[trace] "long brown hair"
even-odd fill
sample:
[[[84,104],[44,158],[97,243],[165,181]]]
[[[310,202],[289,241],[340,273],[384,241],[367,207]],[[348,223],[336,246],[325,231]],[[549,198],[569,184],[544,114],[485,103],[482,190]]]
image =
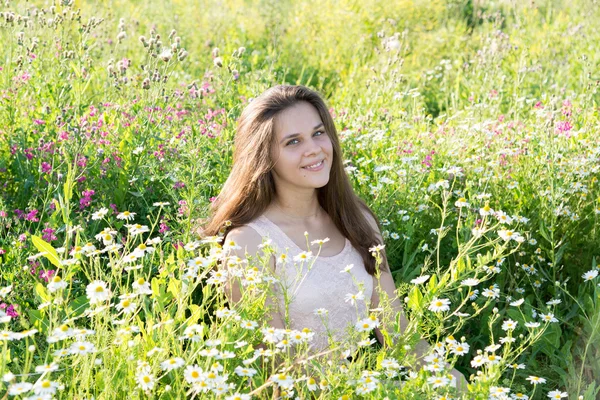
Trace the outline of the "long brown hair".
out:
[[[203,236],[212,236],[223,235],[224,240],[231,229],[244,225],[263,214],[276,196],[275,185],[271,170],[275,164],[270,156],[270,151],[276,140],[274,125],[274,120],[279,113],[301,101],[309,102],[318,112],[333,146],[333,155],[329,181],[325,186],[316,189],[319,204],[326,211],[337,228],[351,243],[362,256],[366,270],[371,276],[375,273],[376,261],[369,250],[370,247],[380,244],[372,227],[361,210],[366,209],[373,217],[380,229],[380,225],[375,215],[361,198],[355,194],[342,163],[342,152],[334,122],[324,101],[318,93],[304,86],[298,85],[277,85],[267,90],[249,103],[243,111],[238,121],[234,142],[233,164],[232,169],[217,198],[211,204],[211,218],[198,232]]]

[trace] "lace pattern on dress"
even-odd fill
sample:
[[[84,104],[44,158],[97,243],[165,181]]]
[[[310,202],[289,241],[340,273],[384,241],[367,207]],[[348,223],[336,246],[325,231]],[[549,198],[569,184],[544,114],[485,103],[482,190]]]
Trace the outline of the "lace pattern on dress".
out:
[[[307,249],[301,249],[277,226],[263,215],[247,224],[263,237],[269,237],[278,254],[287,253],[288,261],[284,264],[277,264],[275,274],[286,289],[290,299],[288,311],[290,329],[301,330],[306,327],[316,333],[310,343],[311,351],[319,351],[328,347],[328,331],[335,340],[342,340],[349,325],[355,325],[358,320],[366,317],[368,313],[367,305],[370,301],[373,289],[373,277],[367,273],[361,256],[346,237],[344,249],[338,254],[330,257],[320,256],[308,261],[294,263],[294,257]],[[355,305],[345,301],[346,294],[357,294],[360,289],[362,285],[364,300],[357,300]],[[284,321],[285,302],[282,289],[277,292],[281,316]],[[314,312],[318,309],[327,309],[327,314],[319,316]],[[340,272],[349,264],[355,265],[347,272]],[[318,252],[318,245],[314,245],[313,256]],[[309,238],[309,241],[325,238]]]

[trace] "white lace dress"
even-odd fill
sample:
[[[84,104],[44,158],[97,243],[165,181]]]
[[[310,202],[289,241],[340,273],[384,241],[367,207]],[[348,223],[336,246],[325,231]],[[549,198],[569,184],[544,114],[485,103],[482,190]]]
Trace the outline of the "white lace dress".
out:
[[[366,270],[361,256],[346,237],[344,249],[338,254],[330,257],[320,256],[310,261],[294,264],[293,257],[308,249],[301,249],[274,223],[263,214],[247,225],[263,237],[269,237],[279,253],[287,253],[287,262],[276,266],[275,275],[285,286],[290,297],[289,310],[290,329],[300,330],[310,328],[315,334],[309,346],[311,352],[318,352],[328,347],[328,329],[337,342],[343,339],[347,325],[355,325],[357,321],[368,316],[367,304],[370,302],[373,289],[373,280]],[[346,295],[359,293],[361,284],[364,300],[356,300],[354,306],[350,301],[345,302]],[[284,322],[284,299],[282,293],[278,291],[279,312]],[[327,309],[327,314],[320,316],[315,314],[316,309]],[[315,257],[320,247],[316,244],[310,249]],[[350,264],[354,265],[348,272],[340,272]],[[309,243],[325,237],[309,237]]]

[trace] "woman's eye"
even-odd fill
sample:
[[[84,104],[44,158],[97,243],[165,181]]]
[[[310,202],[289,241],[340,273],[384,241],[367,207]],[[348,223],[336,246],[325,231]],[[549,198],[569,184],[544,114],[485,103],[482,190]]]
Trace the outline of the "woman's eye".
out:
[[[293,139],[289,141],[286,145],[286,146],[292,144],[293,144],[294,141],[297,141],[297,139]],[[321,131],[316,131],[315,134],[321,132],[319,133],[323,133],[322,134],[318,136],[321,136],[326,133],[325,132],[320,130]]]

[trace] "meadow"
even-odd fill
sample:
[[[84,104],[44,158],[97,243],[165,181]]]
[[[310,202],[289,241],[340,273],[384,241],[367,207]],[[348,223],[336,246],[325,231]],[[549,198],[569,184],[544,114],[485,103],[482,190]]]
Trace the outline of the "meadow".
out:
[[[190,1],[4,1],[0,10],[0,398],[33,399],[419,399],[597,399],[600,393],[600,249],[599,31],[600,11],[596,1],[351,0],[295,1],[259,0]],[[236,121],[245,105],[264,90],[278,83],[306,85],[324,94],[343,146],[345,167],[355,189],[379,217],[386,254],[410,324],[401,327],[383,293],[381,305],[322,356],[307,355],[311,331],[276,330],[263,323],[265,295],[278,283],[264,268],[270,255],[282,252],[265,239],[265,257],[234,258],[235,267],[226,271],[216,267],[237,244],[201,235],[198,226],[210,216],[210,206],[231,168]],[[229,273],[241,282],[245,297],[235,308],[227,303],[222,289]],[[468,391],[458,394],[447,374],[454,367],[469,379]],[[433,346],[424,361],[418,363],[411,349],[421,336]],[[374,343],[374,327],[382,329],[386,344]],[[290,261],[312,263],[319,250]],[[381,262],[381,247],[373,247],[373,256]],[[352,273],[351,267],[339,265],[340,273]],[[317,245],[325,238],[307,238]],[[344,301],[358,301],[351,292]]]

